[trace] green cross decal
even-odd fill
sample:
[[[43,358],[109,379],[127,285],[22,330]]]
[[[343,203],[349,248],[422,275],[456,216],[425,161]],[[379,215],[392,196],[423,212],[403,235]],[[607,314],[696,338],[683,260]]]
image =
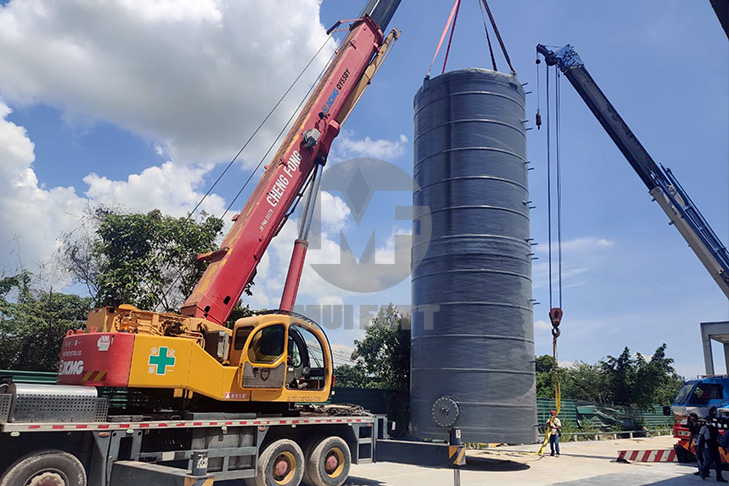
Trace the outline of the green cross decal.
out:
[[[149,363],[150,367],[156,366],[156,375],[165,375],[167,370],[167,366],[174,367],[176,359],[174,356],[174,350],[171,350],[171,356],[168,356],[168,347],[160,347],[157,356],[150,354],[149,359]]]

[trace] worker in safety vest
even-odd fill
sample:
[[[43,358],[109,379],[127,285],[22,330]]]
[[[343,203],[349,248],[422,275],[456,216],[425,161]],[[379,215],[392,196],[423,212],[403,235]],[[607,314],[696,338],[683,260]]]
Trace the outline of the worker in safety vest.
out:
[[[550,433],[549,440],[550,448],[551,452],[550,456],[560,456],[559,442],[559,438],[561,434],[561,420],[557,417],[557,413],[555,410],[551,410],[550,415],[551,415],[547,423],[548,429]]]

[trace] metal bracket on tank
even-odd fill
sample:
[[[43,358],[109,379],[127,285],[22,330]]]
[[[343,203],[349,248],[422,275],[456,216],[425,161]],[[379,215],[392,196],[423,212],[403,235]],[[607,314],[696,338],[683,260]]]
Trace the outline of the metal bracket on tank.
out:
[[[432,416],[437,425],[447,428],[452,427],[457,421],[460,415],[460,410],[456,401],[447,396],[442,396],[434,402],[432,409]]]

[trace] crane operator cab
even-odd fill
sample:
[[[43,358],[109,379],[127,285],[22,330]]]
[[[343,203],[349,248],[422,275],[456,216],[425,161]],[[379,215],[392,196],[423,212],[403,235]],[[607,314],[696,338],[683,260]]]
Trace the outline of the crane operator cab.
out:
[[[314,398],[324,394],[328,398],[332,377],[332,364],[330,348],[326,336],[317,324],[302,317],[282,314],[270,314],[239,319],[236,323],[233,332],[233,346],[231,350],[231,364],[237,364],[239,368],[239,386],[243,389],[252,389],[251,395],[272,394],[280,394],[281,401],[321,401]]]

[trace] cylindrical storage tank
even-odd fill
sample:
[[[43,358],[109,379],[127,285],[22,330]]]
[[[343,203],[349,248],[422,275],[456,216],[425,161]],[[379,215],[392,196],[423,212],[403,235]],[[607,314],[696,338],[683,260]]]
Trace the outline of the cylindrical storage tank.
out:
[[[413,233],[422,235],[423,225],[432,225],[431,239],[420,242],[414,237],[412,279],[413,300],[410,411],[412,432],[420,438],[447,439],[449,427],[460,427],[464,442],[533,443],[537,438],[529,208],[526,159],[525,93],[516,76],[474,68],[450,72],[426,81],[415,97],[414,174],[415,179]]]

